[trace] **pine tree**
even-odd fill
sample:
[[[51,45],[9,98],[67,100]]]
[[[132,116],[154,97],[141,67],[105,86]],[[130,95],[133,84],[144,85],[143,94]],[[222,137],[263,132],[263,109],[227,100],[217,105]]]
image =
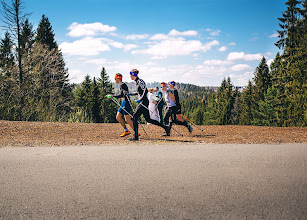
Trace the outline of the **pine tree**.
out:
[[[24,20],[29,14],[25,14],[23,11],[24,7],[24,2],[21,0],[12,0],[11,3],[12,4],[8,4],[3,0],[1,2],[3,8],[2,12],[3,16],[3,19],[0,19],[4,22],[5,26],[4,25],[5,29],[9,31],[13,37],[14,38],[13,42],[15,42],[17,46],[17,55],[19,75],[19,85],[22,92],[23,75],[22,60],[23,54],[21,48],[21,41],[22,43],[21,34],[21,25]],[[22,108],[23,104],[22,98],[23,94],[20,94],[20,105]]]
[[[264,101],[264,97],[268,89],[271,85],[271,77],[269,72],[269,68],[267,64],[266,65],[266,61],[265,57],[263,57],[259,65],[256,69],[254,73],[254,77],[255,87],[256,100],[260,100]]]
[[[91,84],[91,95],[92,93],[91,100],[91,108],[92,106],[91,112],[92,118],[94,123],[98,123],[101,122],[100,111],[100,93],[99,88],[96,80],[94,76],[93,82]]]
[[[204,117],[203,111],[200,106],[194,113],[194,115],[193,119],[195,123],[195,124],[199,125],[203,125]]]
[[[240,98],[240,94],[238,90],[238,89],[237,87],[234,93],[234,98],[235,96],[233,107],[231,111],[230,124],[234,125],[238,125],[240,121],[240,103],[241,105]]]
[[[55,36],[53,32],[52,27],[50,23],[48,18],[43,15],[42,14],[42,18],[37,29],[37,31],[35,41],[40,43],[48,45],[49,49],[57,49],[58,47],[58,46],[55,40]]]
[[[105,123],[114,122],[116,121],[116,117],[115,119],[116,113],[116,107],[113,102],[112,102],[106,98],[106,95],[111,93],[113,91],[113,87],[108,75],[106,72],[105,68],[103,67],[101,71],[101,78],[98,79],[99,83],[100,93],[100,97],[101,103],[100,108],[101,122]]]
[[[243,125],[251,125],[251,123],[253,119],[253,113],[252,115],[253,107],[253,96],[254,98],[253,86],[250,80],[249,79],[248,85],[245,91],[243,92],[242,97],[241,111],[240,118],[240,124]]]
[[[287,6],[287,10],[283,13],[283,17],[277,19],[281,22],[279,25],[282,30],[278,30],[279,35],[279,39],[275,44],[278,48],[283,49],[285,49],[284,54],[284,56],[290,56],[294,54],[295,52],[295,48],[297,48],[297,26],[299,22],[300,10],[300,6],[299,8],[300,1],[294,0],[289,0],[285,3]]]
[[[22,22],[21,40],[21,49],[25,55],[29,55],[29,53],[30,53],[35,41],[34,39],[34,35],[33,26],[29,21],[27,18],[23,24]]]
[[[277,70],[272,71],[273,82],[272,86],[276,89],[276,94],[277,98],[275,104],[276,108],[277,122],[279,126],[301,126],[307,124],[305,113],[306,111],[306,89],[307,85],[306,66],[306,60],[307,56],[306,47],[306,28],[304,28],[304,24],[306,16],[306,0],[303,4],[303,10],[299,6],[300,1],[290,0],[286,2],[287,10],[283,13],[283,17],[278,19],[281,21],[280,27],[284,30],[279,31],[280,39],[276,44],[279,48],[284,48],[282,56],[279,66]]]
[[[227,82],[225,78],[224,78],[218,91],[214,107],[214,112],[213,116],[216,121],[217,124],[224,125],[230,124],[231,112],[234,103],[233,88],[230,77],[228,77]]]
[[[5,76],[10,77],[12,72],[12,68],[14,65],[14,54],[12,53],[13,43],[11,40],[10,35],[8,32],[6,32],[4,37],[5,38],[0,41],[0,64],[1,72],[0,74],[4,74]]]

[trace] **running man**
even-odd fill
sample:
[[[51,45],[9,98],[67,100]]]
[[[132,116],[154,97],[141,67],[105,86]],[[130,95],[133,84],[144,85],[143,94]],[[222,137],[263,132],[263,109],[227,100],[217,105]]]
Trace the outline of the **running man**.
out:
[[[164,100],[163,99],[163,94],[160,90],[159,92],[159,87],[155,87],[155,91],[158,99],[157,103],[158,102],[157,106],[159,114],[160,119],[160,123],[163,123],[163,107],[165,104]]]
[[[147,122],[161,127],[165,129],[165,136],[170,136],[169,129],[169,127],[164,125],[157,121],[150,118],[149,111],[148,107],[149,103],[147,96],[148,91],[146,87],[146,83],[141,79],[138,77],[139,71],[136,69],[132,69],[130,72],[130,78],[136,82],[136,87],[137,93],[136,93],[139,97],[138,103],[139,103],[134,112],[133,117],[133,123],[135,134],[134,138],[131,138],[128,140],[133,141],[138,141],[138,121],[139,117],[143,114],[144,117]]]
[[[176,82],[172,81],[169,84],[169,89],[164,81],[161,84],[162,91],[166,92],[165,93],[165,99],[167,106],[167,107],[164,118],[164,122],[165,124],[169,124],[169,128],[171,131],[172,124],[182,125],[186,127],[187,127],[188,130],[190,134],[191,134],[193,130],[192,126],[187,124],[187,122],[183,119],[183,115],[181,113],[181,105],[179,101],[179,97],[177,89],[174,88]],[[178,119],[180,120],[177,120],[177,114],[178,115]],[[164,137],[167,134],[163,134]]]
[[[116,117],[117,120],[121,125],[124,129],[124,133],[120,136],[123,137],[124,137],[132,133],[127,129],[124,119],[123,120],[123,115],[125,119],[127,123],[128,123],[132,130],[134,130],[133,123],[129,114],[127,113],[131,113],[131,108],[130,103],[129,92],[127,84],[122,81],[123,77],[122,74],[118,73],[115,75],[115,79],[116,83],[120,86],[120,91],[119,95],[115,95],[112,97],[117,98],[121,98],[122,100],[122,104],[120,108],[118,110]],[[125,109],[126,111],[123,110]]]

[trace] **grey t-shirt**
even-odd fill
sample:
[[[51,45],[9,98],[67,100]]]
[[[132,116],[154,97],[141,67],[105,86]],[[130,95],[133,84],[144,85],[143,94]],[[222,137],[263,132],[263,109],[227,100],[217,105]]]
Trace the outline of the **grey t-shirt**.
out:
[[[168,90],[165,92],[165,102],[166,102],[168,107],[172,107],[176,106],[175,100],[174,100],[170,97],[169,93],[170,91],[173,95],[173,93],[170,89],[166,89]]]

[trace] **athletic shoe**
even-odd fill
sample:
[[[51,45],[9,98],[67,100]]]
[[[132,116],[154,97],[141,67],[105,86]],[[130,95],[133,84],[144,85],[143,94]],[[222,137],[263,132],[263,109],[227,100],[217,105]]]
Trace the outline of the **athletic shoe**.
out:
[[[161,135],[163,137],[170,136],[170,134],[165,132]]]
[[[130,141],[138,141],[139,139],[137,137],[137,139],[134,137],[132,138],[127,139]]]
[[[191,125],[188,125],[188,129],[190,134],[192,134],[193,128]]]
[[[125,132],[121,135],[119,136],[124,137],[131,134],[130,130],[129,132],[128,130],[127,132]]]

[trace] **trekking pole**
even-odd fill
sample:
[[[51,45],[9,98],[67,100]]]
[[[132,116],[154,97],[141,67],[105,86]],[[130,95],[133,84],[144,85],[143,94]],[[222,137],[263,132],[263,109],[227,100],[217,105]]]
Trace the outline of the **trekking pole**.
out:
[[[151,112],[154,113],[152,111],[147,108],[144,104],[140,103],[138,104],[140,104],[146,109]],[[173,128],[180,136],[184,136],[182,134],[175,129]]]
[[[172,126],[172,130],[173,128],[180,136],[184,136],[183,135]]]
[[[121,107],[121,105],[112,97],[111,96],[112,101],[116,104]],[[138,122],[141,126],[145,133],[148,138],[150,139],[150,138],[145,130],[140,122]],[[133,117],[127,110],[124,109],[126,108],[122,108],[126,113],[130,115],[130,117],[134,118]]]
[[[197,128],[202,131],[205,132],[203,129],[199,128],[199,126],[198,126],[190,120],[185,116],[183,114],[183,117],[191,123]]]

